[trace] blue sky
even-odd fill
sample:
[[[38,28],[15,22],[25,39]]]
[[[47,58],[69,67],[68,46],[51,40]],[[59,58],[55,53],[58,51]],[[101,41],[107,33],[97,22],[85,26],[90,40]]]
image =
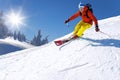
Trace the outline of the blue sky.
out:
[[[42,32],[43,38],[48,35],[49,35],[49,41],[51,41],[55,39],[63,36],[73,31],[75,25],[81,18],[79,17],[73,21],[71,22],[69,22],[69,27],[67,27],[64,23],[64,21],[70,17],[72,15],[78,11],[78,5],[80,1],[84,3],[91,3],[93,8],[94,14],[98,20],[106,18],[120,15],[120,0],[0,0],[0,10],[3,10],[6,14],[11,8],[17,10],[15,11],[19,10],[20,7],[22,7],[22,14],[27,17],[25,21],[26,26],[20,29],[27,37],[30,41],[32,39],[34,35],[36,35],[38,30],[40,29]]]

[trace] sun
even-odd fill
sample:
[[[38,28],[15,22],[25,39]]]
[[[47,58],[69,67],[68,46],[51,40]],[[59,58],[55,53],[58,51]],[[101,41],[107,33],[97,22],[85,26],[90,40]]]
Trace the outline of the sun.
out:
[[[6,16],[6,22],[8,26],[12,29],[20,29],[20,27],[25,26],[25,23],[24,22],[26,18],[25,16],[22,16],[22,10],[18,10],[16,13],[12,8],[11,10]]]

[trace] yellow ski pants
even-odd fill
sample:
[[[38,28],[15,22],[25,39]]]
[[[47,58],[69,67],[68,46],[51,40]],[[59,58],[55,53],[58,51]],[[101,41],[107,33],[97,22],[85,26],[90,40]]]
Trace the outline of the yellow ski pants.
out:
[[[86,30],[92,26],[91,24],[87,23],[86,23],[81,20],[82,21],[78,22],[74,30],[73,34],[79,36],[77,37],[82,37],[83,34],[85,30]]]

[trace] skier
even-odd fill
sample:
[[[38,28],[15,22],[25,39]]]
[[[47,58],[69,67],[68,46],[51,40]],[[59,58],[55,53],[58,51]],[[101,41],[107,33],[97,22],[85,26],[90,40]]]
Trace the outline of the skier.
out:
[[[86,4],[81,3],[78,5],[79,11],[66,20],[65,19],[65,24],[71,21],[80,16],[81,16],[82,20],[78,22],[76,26],[75,27],[74,32],[73,30],[73,35],[68,38],[69,39],[55,41],[56,45],[58,45],[58,46],[73,39],[78,39],[76,38],[82,37],[83,34],[85,30],[86,30],[92,26],[93,22],[95,23],[95,31],[98,32],[99,31],[98,22],[96,18],[93,13],[92,9],[91,4],[88,3]]]

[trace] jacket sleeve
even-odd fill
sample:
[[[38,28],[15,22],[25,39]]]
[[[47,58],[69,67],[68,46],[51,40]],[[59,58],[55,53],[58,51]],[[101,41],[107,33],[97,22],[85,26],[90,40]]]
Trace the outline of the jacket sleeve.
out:
[[[90,10],[88,13],[88,15],[94,22],[97,27],[98,23],[98,22],[96,18]]]
[[[69,18],[70,21],[73,20],[79,16],[81,16],[81,14],[79,10],[78,12],[73,15]]]

